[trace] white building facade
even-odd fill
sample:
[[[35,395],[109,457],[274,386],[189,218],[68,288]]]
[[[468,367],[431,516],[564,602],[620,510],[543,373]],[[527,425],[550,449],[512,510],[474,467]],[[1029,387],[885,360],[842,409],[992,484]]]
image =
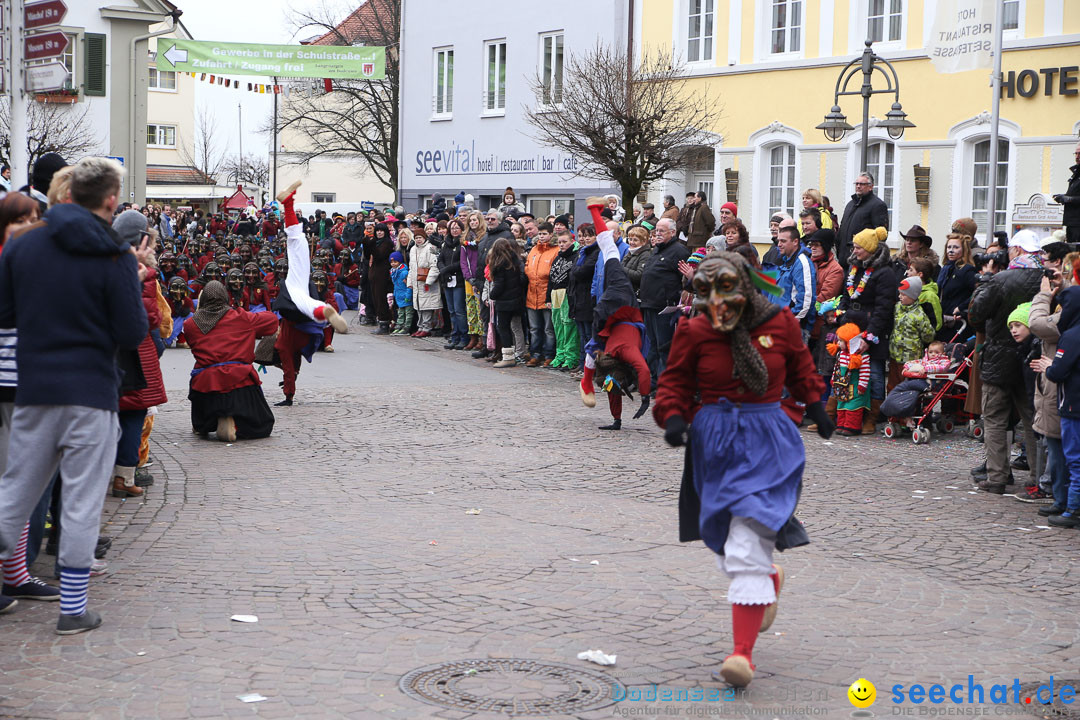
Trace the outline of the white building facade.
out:
[[[542,3],[474,3],[467,12],[447,12],[445,4],[429,0],[403,0],[402,43],[402,97],[400,137],[399,201],[408,211],[427,206],[433,193],[440,193],[450,201],[460,190],[473,195],[479,209],[499,206],[505,189],[511,186],[529,211],[538,216],[571,212],[578,218],[585,217],[584,199],[590,195],[619,191],[612,182],[576,176],[577,159],[539,143],[525,117],[525,109],[543,103],[556,112],[573,111],[560,105],[563,63],[570,52],[586,50],[600,43],[618,46],[626,41],[626,3],[604,0],[589,1],[553,0]],[[547,98],[535,98],[529,79],[539,76],[544,80]],[[437,29],[433,29],[432,18],[438,18]]]

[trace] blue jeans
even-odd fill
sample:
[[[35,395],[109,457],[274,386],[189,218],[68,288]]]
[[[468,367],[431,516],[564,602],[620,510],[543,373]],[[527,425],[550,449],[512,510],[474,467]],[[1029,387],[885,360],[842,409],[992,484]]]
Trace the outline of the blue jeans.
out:
[[[650,346],[647,360],[650,370],[653,387],[655,387],[658,378],[665,369],[668,355],[675,328],[673,322],[674,315],[659,315],[660,310],[643,308],[641,312]]]
[[[592,338],[593,331],[591,321],[575,320],[579,339],[579,357],[578,370],[582,369],[584,365],[585,352],[584,349],[587,344]]]
[[[447,302],[447,309],[450,314],[452,328],[451,341],[467,342],[468,332],[466,309],[466,295],[464,285],[459,282],[458,287],[445,287],[445,294]]]
[[[1061,417],[1061,441],[1069,478],[1069,482],[1067,498],[1067,505],[1070,515],[1080,514],[1080,419]]]
[[[1047,460],[1046,471],[1050,477],[1054,504],[1063,508],[1068,507],[1069,475],[1062,444],[1062,440],[1046,436],[1047,448]]]
[[[146,410],[126,410],[118,412],[118,418],[121,430],[121,436],[117,448],[115,464],[121,467],[134,467],[138,466],[139,449],[143,425],[147,412]]]
[[[886,361],[883,359],[879,360],[871,359],[870,364],[871,373],[870,382],[871,399],[882,401],[886,398]]]
[[[541,357],[545,359],[554,359],[556,345],[552,313],[551,309],[535,309],[527,308],[530,330],[530,354],[534,357]]]

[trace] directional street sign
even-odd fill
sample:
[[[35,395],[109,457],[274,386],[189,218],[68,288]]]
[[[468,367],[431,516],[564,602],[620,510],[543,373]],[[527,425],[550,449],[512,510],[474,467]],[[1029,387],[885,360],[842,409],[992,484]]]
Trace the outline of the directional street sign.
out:
[[[188,60],[188,50],[182,50],[173,45],[163,53],[164,57],[174,66],[180,63],[186,63]]]
[[[48,0],[44,2],[40,2],[24,5],[24,27],[28,30],[59,24],[67,13],[67,7],[62,0]]]
[[[51,62],[38,66],[31,66],[26,69],[26,76],[27,90],[34,92],[46,92],[63,88],[69,77],[69,73],[62,62]]]
[[[221,75],[257,75],[261,76],[377,80],[385,79],[385,47],[308,46],[264,45],[171,39],[167,41],[159,41],[155,66],[160,70],[213,73]]]
[[[67,47],[68,41],[64,33],[60,32],[52,32],[43,34],[25,37],[24,60],[36,60],[56,57],[62,54]]]

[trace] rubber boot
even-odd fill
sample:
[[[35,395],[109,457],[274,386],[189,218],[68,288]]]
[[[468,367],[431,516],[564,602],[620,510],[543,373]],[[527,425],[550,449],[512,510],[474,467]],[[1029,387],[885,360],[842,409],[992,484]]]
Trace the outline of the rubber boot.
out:
[[[509,368],[514,367],[518,364],[515,358],[515,352],[513,347],[502,349],[503,359],[494,364],[494,368]]]
[[[862,435],[873,435],[876,431],[876,423],[882,401],[878,400],[872,400],[870,409],[864,412],[862,431]]]

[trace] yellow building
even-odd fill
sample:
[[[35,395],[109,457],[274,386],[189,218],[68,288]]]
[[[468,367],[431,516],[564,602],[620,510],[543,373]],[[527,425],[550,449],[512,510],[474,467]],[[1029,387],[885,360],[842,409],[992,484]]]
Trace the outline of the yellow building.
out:
[[[989,70],[939,75],[924,50],[936,11],[937,0],[641,0],[635,31],[646,47],[672,49],[687,64],[690,86],[724,107],[719,126],[705,129],[720,137],[715,147],[698,149],[685,173],[651,185],[648,198],[657,203],[668,193],[681,205],[686,191],[705,190],[714,209],[731,197],[756,242],[768,239],[768,218],[778,210],[797,213],[803,188],[819,188],[840,215],[851,196],[861,160],[862,99],[854,95],[840,99],[841,110],[856,129],[834,144],[817,128],[833,104],[837,79],[843,67],[862,52],[867,37],[874,39],[873,51],[893,64],[898,74],[902,107],[914,125],[897,141],[876,124],[890,108],[893,96],[875,95],[871,101],[868,166],[876,179],[875,192],[890,205],[890,244],[897,244],[899,231],[920,223],[935,239],[935,249],[941,253],[952,218],[974,216],[983,234],[987,225],[991,95]],[[1008,228],[1014,205],[1026,203],[1032,194],[1064,192],[1080,125],[1080,0],[1002,0],[1005,5],[1003,75],[1014,83],[1001,102],[997,229]],[[915,185],[915,166],[930,167],[929,202],[918,203]],[[885,87],[878,75],[874,87]]]

